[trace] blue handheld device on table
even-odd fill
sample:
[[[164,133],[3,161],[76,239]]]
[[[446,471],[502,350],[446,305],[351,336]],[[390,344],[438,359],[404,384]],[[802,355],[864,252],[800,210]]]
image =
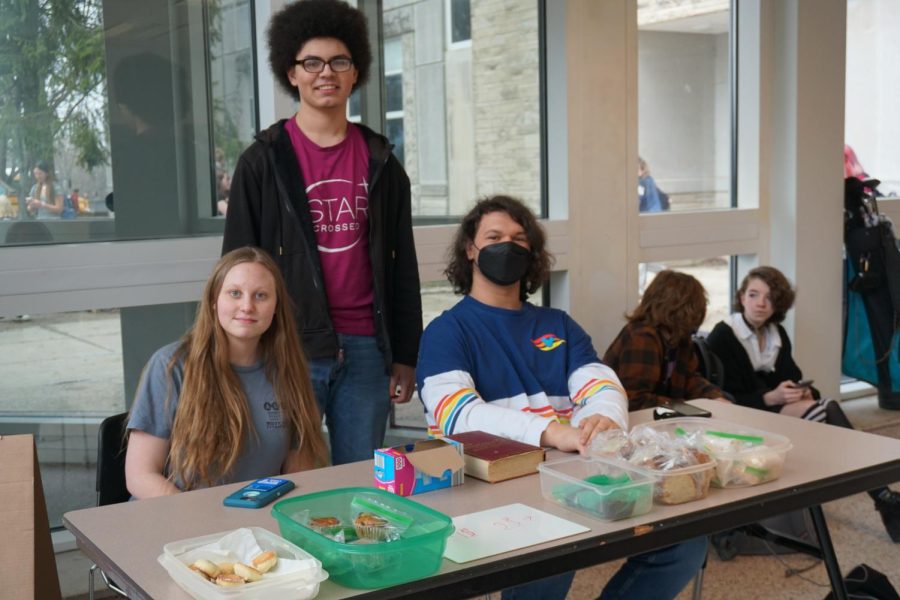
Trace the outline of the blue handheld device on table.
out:
[[[248,508],[261,508],[283,495],[294,489],[295,485],[291,480],[275,478],[264,478],[255,481],[241,488],[224,499],[224,506]]]

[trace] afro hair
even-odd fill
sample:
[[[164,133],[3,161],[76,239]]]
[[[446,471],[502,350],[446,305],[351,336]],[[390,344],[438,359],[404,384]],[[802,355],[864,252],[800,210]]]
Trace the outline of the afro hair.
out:
[[[353,89],[364,84],[367,80],[372,58],[369,44],[367,22],[362,12],[339,0],[300,0],[288,5],[272,17],[268,31],[269,59],[270,67],[280,86],[292,97],[298,93],[286,74],[294,67],[297,53],[312,38],[334,38],[340,40],[348,49],[359,76]]]

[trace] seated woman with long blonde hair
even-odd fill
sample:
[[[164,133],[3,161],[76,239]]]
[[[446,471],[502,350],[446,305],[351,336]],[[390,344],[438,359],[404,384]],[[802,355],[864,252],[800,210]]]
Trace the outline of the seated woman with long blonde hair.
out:
[[[128,423],[129,438],[126,459],[127,488],[135,498],[148,498],[199,488],[281,474],[324,465],[327,461],[327,450],[321,434],[321,421],[281,273],[270,256],[261,250],[247,247],[231,251],[218,261],[204,289],[195,324],[181,340],[161,348],[151,358],[144,370]]]

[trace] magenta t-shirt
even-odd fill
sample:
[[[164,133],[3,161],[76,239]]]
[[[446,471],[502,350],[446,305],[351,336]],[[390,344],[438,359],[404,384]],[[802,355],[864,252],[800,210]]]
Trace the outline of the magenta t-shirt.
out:
[[[361,131],[349,122],[346,138],[335,146],[319,147],[300,130],[294,119],[288,119],[285,126],[292,143],[306,187],[306,193],[323,272],[325,289],[335,330],[340,333],[356,335],[375,335],[373,304],[374,299],[372,266],[369,254],[368,177],[369,152]]]

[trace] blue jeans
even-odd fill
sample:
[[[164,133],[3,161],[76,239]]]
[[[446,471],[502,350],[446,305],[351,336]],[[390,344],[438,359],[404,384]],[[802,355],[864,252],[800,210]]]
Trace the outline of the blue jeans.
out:
[[[704,536],[655,551],[629,557],[626,562],[605,586],[598,600],[629,599],[652,600],[670,600],[676,597],[698,572],[706,557],[708,537]],[[502,600],[564,600],[574,577],[574,571],[503,590]]]
[[[319,409],[325,420],[329,433],[332,461],[334,465],[343,464],[372,458],[374,449],[382,447],[390,405],[389,386],[390,378],[386,371],[382,352],[378,349],[375,337],[338,334],[340,353],[337,359],[312,359],[309,364],[312,383]]]

